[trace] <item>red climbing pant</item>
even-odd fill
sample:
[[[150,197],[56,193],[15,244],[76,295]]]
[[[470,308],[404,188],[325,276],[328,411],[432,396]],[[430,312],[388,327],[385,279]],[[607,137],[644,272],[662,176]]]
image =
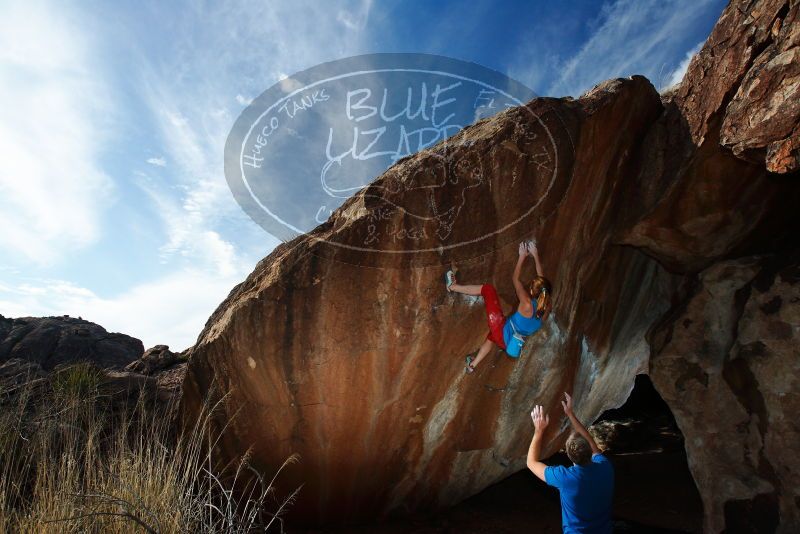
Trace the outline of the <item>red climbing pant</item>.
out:
[[[485,284],[481,286],[481,295],[483,298],[490,331],[486,337],[502,349],[506,349],[506,345],[504,341],[503,329],[506,319],[503,314],[501,304],[495,288],[490,284]]]

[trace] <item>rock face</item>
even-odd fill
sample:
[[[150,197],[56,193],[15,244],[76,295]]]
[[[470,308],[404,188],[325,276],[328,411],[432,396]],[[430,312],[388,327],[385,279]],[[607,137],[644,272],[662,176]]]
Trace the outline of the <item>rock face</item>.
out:
[[[82,319],[65,316],[35,318],[31,317],[11,319],[0,316],[0,362],[18,358],[39,364],[44,370],[50,370],[60,364],[79,361],[88,361],[102,368],[121,369],[142,355],[144,348],[141,341],[127,335],[116,333],[109,333],[101,326]]]
[[[255,464],[270,473],[294,452],[303,459],[281,476],[287,489],[305,484],[294,511],[306,521],[355,520],[415,509],[451,505],[522,468],[531,432],[529,412],[533,403],[544,404],[552,416],[547,451],[557,451],[569,432],[556,401],[562,390],[574,392],[579,417],[587,421],[625,401],[637,374],[653,370],[653,381],[675,413],[704,503],[709,532],[733,527],[744,515],[787,532],[796,526],[796,428],[782,418],[796,405],[797,383],[791,379],[799,333],[795,319],[768,317],[761,307],[786,288],[785,278],[742,297],[738,289],[754,285],[760,271],[738,256],[784,257],[798,247],[797,102],[793,100],[796,44],[798,2],[731,2],[700,53],[692,62],[682,85],[662,96],[643,77],[605,81],[577,100],[541,98],[466,128],[448,141],[402,161],[349,201],[312,234],[279,246],[215,311],[191,351],[183,398],[188,415],[197,412],[212,386],[232,393],[218,419],[229,426],[219,447],[231,459],[251,448]],[[369,216],[381,194],[404,196],[400,168],[422,174],[429,171],[432,156],[479,161],[483,178],[472,190],[467,215],[455,219],[449,237],[426,236],[428,249],[458,241],[476,228],[498,229],[519,218],[493,241],[442,250],[437,265],[415,266],[396,255],[362,268],[355,257],[328,249],[324,239],[355,243],[375,220]],[[507,309],[516,302],[510,278],[520,238],[538,237],[545,273],[554,283],[554,310],[541,331],[529,339],[519,361],[494,353],[474,375],[463,374],[463,356],[477,348],[487,332],[480,300],[445,292],[442,280],[444,267],[455,261],[461,283],[494,282]],[[734,291],[733,303],[706,302],[705,285],[717,292]],[[553,136],[557,154],[534,132],[544,124]],[[782,339],[759,349],[754,344],[766,333]],[[682,387],[705,406],[688,409]],[[502,192],[521,187],[531,195],[503,196]],[[752,318],[750,329],[735,328],[743,315]],[[553,172],[552,186],[542,189],[542,175]],[[782,301],[787,314],[796,304]],[[718,318],[713,305],[728,314]],[[406,207],[416,200],[399,198]]]
[[[180,355],[172,352],[167,345],[157,345],[144,352],[139,359],[127,365],[124,369],[146,375],[150,375],[160,370],[168,368],[174,365],[180,361]]]
[[[648,325],[668,309],[671,277],[652,260],[632,248],[615,247],[610,240],[626,204],[624,192],[634,187],[629,155],[662,109],[658,94],[645,78],[608,81],[580,101],[536,101],[539,113],[554,122],[560,116],[566,126],[558,143],[575,146],[574,160],[559,166],[555,196],[543,207],[547,219],[535,213],[509,242],[475,261],[465,261],[454,251],[444,261],[456,260],[463,283],[492,281],[508,305],[514,295],[510,277],[517,254],[517,241],[529,234],[539,235],[546,272],[557,286],[555,311],[542,333],[530,340],[519,362],[496,353],[475,375],[464,376],[464,355],[476,349],[486,335],[486,319],[480,300],[445,292],[442,266],[407,268],[400,265],[364,268],[328,257],[324,243],[308,238],[280,246],[220,305],[192,350],[184,394],[189,409],[194,411],[213,381],[232,395],[227,407],[241,415],[232,419],[222,447],[231,457],[253,446],[253,459],[268,471],[296,451],[303,460],[281,477],[288,486],[304,483],[303,496],[293,509],[305,518],[354,520],[389,512],[452,504],[521,469],[530,436],[530,406],[543,401],[555,409],[555,396],[565,389],[576,389],[585,419],[598,415],[605,406],[624,403],[636,374],[646,370],[648,353],[644,337]],[[530,114],[514,109],[459,132],[456,142],[473,147],[493,170],[469,217],[456,220],[455,237],[463,224],[500,228],[498,217],[515,217],[527,207],[521,199],[508,203],[490,192],[509,187],[515,173],[502,170],[519,165],[518,179],[536,189],[537,177],[525,157],[545,148],[525,140]],[[370,202],[364,195],[356,195],[322,232],[358,232],[359,220],[347,217],[355,204]],[[425,155],[417,155],[405,164],[423,164]]]
[[[797,501],[800,484],[800,462],[794,453],[800,440],[800,429],[795,416],[800,408],[800,348],[800,262],[772,257],[767,258],[749,257],[717,263],[699,274],[687,302],[675,310],[653,334],[653,348],[656,354],[651,360],[651,377],[672,410],[685,435],[687,453],[698,488],[705,497],[707,532],[718,532],[732,524],[754,532],[774,532],[780,523],[786,531],[800,523]]]
[[[143,375],[154,380],[158,387],[159,397],[164,400],[168,400],[179,395],[187,364],[183,353],[173,353],[167,345],[157,345],[145,351],[141,357],[125,367],[125,371],[131,374]]]

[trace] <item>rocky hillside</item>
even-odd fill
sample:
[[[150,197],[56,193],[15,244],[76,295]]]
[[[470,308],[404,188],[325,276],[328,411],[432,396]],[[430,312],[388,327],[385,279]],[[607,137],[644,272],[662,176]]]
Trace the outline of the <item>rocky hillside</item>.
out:
[[[68,316],[7,318],[0,314],[0,390],[4,395],[21,384],[58,373],[62,369],[78,363],[86,364],[97,370],[107,391],[113,395],[126,395],[143,391],[165,401],[178,394],[185,373],[186,361],[184,355],[171,352],[166,345],[158,345],[145,351],[141,340],[119,333],[109,333],[102,326],[83,319]]]
[[[531,432],[528,412],[534,403],[544,404],[558,420],[558,395],[571,390],[584,421],[624,402],[638,373],[648,373],[674,413],[685,438],[690,465],[704,502],[706,530],[714,533],[739,524],[788,532],[800,525],[796,413],[800,399],[797,377],[800,303],[796,297],[800,186],[799,1],[733,1],[727,8],[679,86],[661,96],[643,76],[605,81],[578,99],[540,98],[464,129],[451,140],[397,163],[311,234],[277,247],[215,311],[192,350],[184,388],[185,409],[193,414],[213,384],[232,393],[219,422],[230,424],[220,450],[232,459],[251,447],[254,462],[268,473],[295,452],[303,459],[282,476],[286,489],[305,484],[294,510],[311,521],[352,520],[456,503],[522,468]],[[442,272],[454,261],[464,283],[495,282],[507,308],[515,301],[510,276],[517,255],[516,242],[532,234],[538,238],[546,275],[554,282],[554,310],[542,331],[529,340],[518,362],[496,353],[473,375],[463,374],[463,357],[479,345],[487,331],[481,302],[443,290]],[[431,161],[476,161],[480,176],[466,199],[466,214],[453,220],[447,236],[425,235],[420,247],[433,251],[416,263],[401,255],[386,255],[362,268],[357,257],[325,242],[358,243],[370,227],[404,222],[371,215],[384,202],[411,207],[422,201],[403,187],[403,177],[439,173]],[[564,423],[551,425],[547,451],[556,451],[567,437]],[[492,238],[449,249],[446,244],[469,242],[476,228],[495,233]],[[438,202],[457,192],[440,187]]]
[[[31,317],[13,319],[0,316],[0,362],[20,358],[37,364],[47,371],[60,364],[78,361],[90,362],[102,367],[122,369],[126,365],[140,357],[144,351],[142,341],[124,334],[107,332],[103,327],[85,320],[68,316],[35,318]]]

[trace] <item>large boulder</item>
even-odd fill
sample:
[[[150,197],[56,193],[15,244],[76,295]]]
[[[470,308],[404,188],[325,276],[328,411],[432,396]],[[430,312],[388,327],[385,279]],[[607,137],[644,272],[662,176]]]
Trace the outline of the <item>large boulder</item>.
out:
[[[157,345],[144,352],[140,358],[126,366],[125,370],[134,372],[145,375],[152,375],[162,370],[169,368],[182,361],[180,353],[175,353],[171,351],[167,345]]]
[[[705,503],[709,530],[718,531],[747,512],[771,521],[777,508],[784,531],[797,526],[796,516],[783,510],[792,501],[789,475],[751,474],[755,459],[739,454],[758,450],[756,440],[789,435],[779,420],[749,415],[759,429],[746,431],[751,446],[719,452],[724,461],[705,462],[710,452],[699,452],[694,443],[724,446],[709,437],[719,419],[727,432],[746,417],[732,402],[742,394],[748,403],[770,376],[737,380],[727,387],[692,393],[707,406],[691,416],[680,412],[682,399],[671,390],[685,373],[676,362],[692,349],[708,376],[725,373],[719,350],[705,345],[673,344],[659,332],[696,298],[696,274],[733,257],[770,253],[779,257],[798,247],[800,185],[792,158],[797,116],[789,124],[742,120],[742,110],[792,110],[791,66],[778,66],[796,36],[797,1],[733,2],[728,6],[679,87],[662,96],[640,76],[603,82],[579,99],[538,99],[467,127],[450,140],[401,161],[350,200],[316,231],[278,247],[219,305],[191,350],[183,400],[188,415],[198,413],[209,390],[231,392],[217,419],[227,429],[219,445],[223,458],[233,459],[249,450],[256,465],[269,473],[295,452],[303,459],[282,474],[284,488],[305,485],[293,510],[309,521],[351,520],[455,503],[522,468],[531,432],[528,412],[534,403],[544,404],[555,420],[548,431],[547,452],[558,450],[569,432],[557,403],[562,390],[574,392],[579,417],[587,421],[624,402],[638,373],[648,372],[655,342],[654,372],[684,434],[692,468]],[[420,247],[433,251],[415,263],[400,255],[388,255],[361,268],[356,254],[331,249],[325,242],[356,243],[373,227],[403,222],[371,215],[385,201],[411,208],[425,200],[403,192],[403,177],[435,173],[431,161],[479,161],[484,180],[470,190],[465,214],[454,219],[448,235],[424,235]],[[480,344],[487,330],[480,300],[445,292],[442,281],[443,269],[455,262],[462,283],[495,282],[508,310],[515,299],[510,276],[516,257],[516,242],[533,234],[539,239],[546,274],[554,282],[554,310],[541,331],[529,340],[519,361],[493,353],[474,375],[463,375],[463,357]],[[490,232],[505,228],[492,239],[454,248],[442,246],[465,241],[479,229]],[[721,492],[713,477],[736,479],[745,487]],[[788,369],[790,355],[782,348],[773,360]],[[766,94],[753,89],[759,76],[769,77]],[[461,192],[446,185],[438,193],[444,198]],[[554,138],[552,146],[536,131],[545,127]],[[793,343],[799,331],[779,326]],[[785,387],[794,396],[798,385],[788,380]],[[754,315],[754,322],[773,320]]]
[[[252,447],[252,459],[268,471],[296,452],[303,460],[280,477],[287,486],[305,485],[294,510],[313,520],[356,519],[397,511],[453,504],[522,468],[530,427],[528,411],[535,401],[555,409],[555,397],[566,388],[579,390],[581,416],[591,418],[607,406],[621,404],[647,363],[646,329],[667,307],[671,277],[652,260],[632,248],[615,247],[610,241],[620,214],[628,208],[621,192],[634,187],[630,155],[662,108],[657,92],[645,78],[637,77],[604,83],[579,101],[535,101],[530,104],[540,115],[564,122],[557,144],[576,147],[559,166],[553,195],[506,238],[511,243],[495,248],[490,243],[476,261],[474,251],[450,250],[441,262],[456,262],[463,283],[494,282],[507,305],[515,300],[511,277],[519,239],[532,234],[540,237],[545,270],[555,283],[555,309],[543,332],[530,341],[519,362],[495,353],[475,375],[464,376],[464,356],[478,347],[486,333],[484,309],[479,299],[447,293],[443,284],[443,266],[404,267],[400,256],[387,256],[381,269],[332,258],[323,242],[312,238],[339,231],[338,241],[346,242],[370,221],[357,207],[371,201],[364,193],[354,197],[315,235],[280,246],[218,307],[192,351],[184,395],[188,410],[196,410],[213,383],[232,394],[221,418],[229,424],[221,446],[230,458]],[[506,199],[490,191],[503,191],[515,179],[535,192],[540,178],[530,156],[548,148],[540,141],[526,141],[525,131],[535,126],[528,112],[515,108],[461,131],[452,144],[468,147],[486,161],[490,173],[480,194],[471,199],[469,215],[456,220],[452,231],[456,239],[476,226],[502,228],[500,218],[519,218],[531,202],[524,197]],[[428,159],[423,152],[401,163],[424,171]],[[379,181],[395,178],[391,169]]]
[[[141,357],[124,368],[127,374],[143,375],[154,380],[158,387],[159,398],[163,400],[169,400],[179,396],[181,386],[186,370],[187,364],[184,353],[173,353],[167,345],[157,345],[145,351]]]

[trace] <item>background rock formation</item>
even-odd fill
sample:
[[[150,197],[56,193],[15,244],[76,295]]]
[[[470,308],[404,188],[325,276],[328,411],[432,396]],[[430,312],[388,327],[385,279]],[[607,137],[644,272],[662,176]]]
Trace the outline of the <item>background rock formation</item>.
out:
[[[685,444],[691,468],[704,500],[708,531],[716,532],[735,524],[741,531],[774,532],[780,523],[786,532],[800,524],[800,515],[796,502],[800,479],[795,451],[800,439],[800,429],[796,416],[800,403],[798,334],[800,330],[800,265],[797,260],[751,257],[717,263],[699,274],[688,300],[675,310],[653,334],[654,355],[651,361],[651,376],[687,438]]]
[[[109,394],[116,396],[133,397],[129,394],[141,391],[156,395],[159,400],[168,401],[179,393],[186,369],[186,361],[183,355],[172,353],[166,345],[158,345],[145,352],[140,340],[124,334],[107,332],[102,326],[83,319],[66,316],[42,317],[6,318],[0,315],[0,389],[5,393],[30,379],[47,378],[74,364],[88,364],[97,374]]]
[[[331,249],[321,240],[334,235],[340,244],[361,240],[381,195],[365,189],[311,234],[280,246],[217,308],[192,349],[183,395],[187,412],[196,412],[213,383],[232,395],[219,422],[230,424],[220,449],[231,458],[252,447],[254,461],[269,473],[293,452],[303,459],[282,478],[287,487],[305,484],[295,510],[311,521],[355,520],[394,512],[453,504],[522,468],[530,436],[530,405],[543,403],[554,417],[547,449],[554,452],[568,432],[556,401],[562,390],[574,392],[580,417],[587,421],[624,402],[637,374],[652,371],[653,381],[671,407],[684,434],[691,468],[704,502],[707,530],[717,532],[742,520],[788,532],[797,526],[797,427],[789,416],[797,405],[797,300],[781,296],[796,291],[792,267],[777,267],[798,248],[798,211],[797,14],[798,1],[731,2],[679,87],[662,96],[641,76],[604,82],[577,100],[540,98],[464,129],[451,140],[404,160],[377,179],[381,190],[402,196],[402,170],[431,174],[430,153],[455,161],[475,160],[480,177],[444,244],[457,242],[476,228],[498,229],[541,200],[537,209],[491,241],[448,250],[434,266],[416,267],[398,255],[388,255],[376,265],[358,267],[358,258]],[[510,276],[520,238],[538,236],[545,270],[555,285],[555,310],[541,332],[529,340],[518,362],[496,353],[472,376],[463,375],[463,356],[477,347],[487,331],[481,302],[443,291],[443,266],[456,262],[463,283],[494,282],[508,307],[515,301]],[[546,126],[559,150],[553,153],[535,132]],[[555,170],[552,188],[543,190],[543,175]],[[530,196],[502,194],[521,186]],[[433,249],[443,241],[432,235],[425,244]]]
[[[0,316],[0,362],[18,358],[37,363],[47,371],[60,364],[78,361],[86,361],[105,368],[121,369],[126,365],[140,357],[144,351],[143,342],[128,335],[117,333],[109,333],[101,326],[82,319],[67,316],[35,318],[31,317],[11,319]]]

